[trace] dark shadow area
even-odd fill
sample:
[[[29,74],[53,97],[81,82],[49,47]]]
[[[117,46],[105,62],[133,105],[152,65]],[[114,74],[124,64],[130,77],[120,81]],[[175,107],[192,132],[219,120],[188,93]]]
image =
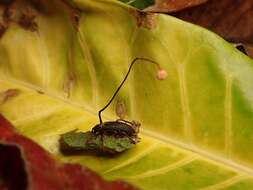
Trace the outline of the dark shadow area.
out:
[[[240,51],[246,55],[248,55],[246,50],[242,44],[236,44],[235,47]]]
[[[0,145],[0,189],[13,190],[23,190],[27,189],[27,175],[25,169],[25,165],[21,155],[20,151],[17,147],[13,146]]]
[[[13,0],[1,0],[0,3],[0,5],[9,5],[13,3],[15,1]]]

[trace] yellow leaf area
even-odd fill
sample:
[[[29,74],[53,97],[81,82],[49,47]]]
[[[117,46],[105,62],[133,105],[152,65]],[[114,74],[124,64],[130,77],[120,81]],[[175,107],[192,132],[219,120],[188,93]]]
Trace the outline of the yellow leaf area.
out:
[[[145,132],[145,129],[141,134],[141,142],[134,148],[128,151],[113,157],[100,157],[95,155],[85,154],[69,156],[62,155],[59,150],[59,141],[60,135],[69,131],[76,129],[80,131],[86,131],[91,129],[98,121],[97,115],[79,106],[73,104],[65,99],[61,99],[51,94],[42,94],[39,90],[25,84],[21,85],[0,80],[1,84],[0,91],[2,92],[12,88],[19,91],[18,95],[11,97],[5,102],[1,104],[0,110],[17,128],[19,132],[29,137],[41,145],[50,152],[58,159],[65,162],[76,163],[82,164],[98,172],[106,178],[111,180],[114,179],[124,179],[138,186],[143,189],[176,189],[201,189],[205,190],[228,189],[226,190],[240,189],[244,190],[253,188],[253,180],[250,174],[233,165],[229,167],[225,163],[221,163],[221,160],[214,161],[194,152],[186,150],[177,146],[170,142],[155,136],[152,138],[152,132]]]
[[[92,169],[108,179],[124,179],[145,190],[253,190],[253,158],[253,62],[220,37],[202,28],[163,14],[144,13],[113,0],[75,0],[69,5],[59,0],[47,0],[35,5],[25,0],[20,0],[13,10],[15,16],[34,13],[35,32],[23,27],[13,18],[0,39],[0,112],[15,125],[18,131],[37,142],[61,161],[82,164]],[[88,131],[99,122],[97,113],[109,100],[124,77],[131,62],[135,57],[144,57],[157,62],[169,73],[165,81],[156,81],[154,65],[141,61],[135,65],[128,79],[112,104],[103,114],[104,121],[117,119],[114,109],[117,101],[125,102],[128,120],[138,120],[141,124],[141,142],[135,147],[121,154],[111,157],[103,157],[89,154],[73,155],[62,155],[59,150],[59,141],[60,135],[75,129],[82,131]],[[0,7],[1,14],[5,11]],[[24,7],[30,10],[20,9]]]

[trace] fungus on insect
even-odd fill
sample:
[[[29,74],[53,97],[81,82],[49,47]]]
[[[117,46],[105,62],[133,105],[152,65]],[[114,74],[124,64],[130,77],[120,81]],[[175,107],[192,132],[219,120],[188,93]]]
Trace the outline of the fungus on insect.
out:
[[[85,133],[73,131],[62,135],[61,142],[64,142],[64,147],[80,149],[85,150],[94,150],[99,152],[108,153],[117,153],[122,152],[132,147],[140,141],[140,139],[138,136],[139,131],[140,123],[135,121],[128,121],[124,119],[124,107],[119,108],[117,113],[120,118],[114,121],[109,121],[103,122],[102,117],[102,113],[112,102],[123,85],[127,79],[135,63],[140,60],[145,62],[154,64],[158,68],[157,77],[160,81],[167,77],[167,72],[163,69],[162,69],[158,63],[149,59],[145,58],[135,58],[131,63],[127,73],[119,86],[111,98],[108,102],[102,109],[98,111],[99,123],[92,128],[92,130]],[[84,144],[80,145],[80,140],[81,138]],[[79,140],[74,138],[78,136]]]
[[[103,122],[102,119],[101,113],[110,105],[123,85],[127,79],[129,75],[134,64],[139,60],[145,61],[149,63],[153,63],[157,68],[158,69],[157,78],[161,80],[165,79],[167,76],[167,72],[163,69],[162,69],[158,63],[149,59],[145,58],[135,58],[132,62],[125,77],[111,98],[107,104],[100,110],[99,109],[98,115],[100,123],[93,127],[92,132],[99,135],[113,135],[121,137],[123,136],[127,137],[133,141],[131,142],[137,143],[139,138],[137,137],[140,125],[140,123],[132,121],[132,122],[121,119],[114,121]]]

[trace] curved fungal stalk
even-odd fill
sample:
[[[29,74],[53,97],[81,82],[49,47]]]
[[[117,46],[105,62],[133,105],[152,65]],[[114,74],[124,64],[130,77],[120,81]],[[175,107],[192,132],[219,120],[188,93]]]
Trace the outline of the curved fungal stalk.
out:
[[[123,80],[111,98],[107,104],[100,110],[99,111],[98,113],[100,124],[101,127],[103,122],[102,119],[101,114],[111,103],[123,85],[127,79],[130,73],[133,66],[136,62],[140,60],[145,61],[148,63],[150,63],[154,64],[157,68],[158,70],[157,75],[157,79],[162,80],[166,78],[167,77],[167,73],[166,70],[162,69],[158,63],[154,61],[147,58],[135,58],[131,63],[127,73],[124,78]]]

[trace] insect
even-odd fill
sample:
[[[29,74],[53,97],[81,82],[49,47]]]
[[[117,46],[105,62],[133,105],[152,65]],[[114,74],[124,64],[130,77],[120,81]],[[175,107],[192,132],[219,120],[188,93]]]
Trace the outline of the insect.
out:
[[[60,147],[63,153],[65,152],[80,151],[90,151],[110,155],[122,152],[126,150],[131,148],[141,140],[138,136],[139,130],[141,123],[134,121],[129,121],[124,119],[126,110],[123,103],[118,103],[118,106],[116,108],[116,112],[119,118],[114,121],[109,121],[103,122],[101,114],[112,102],[123,85],[129,75],[134,64],[139,60],[154,64],[158,69],[157,78],[161,80],[166,78],[167,72],[160,68],[159,64],[151,60],[144,58],[135,58],[132,62],[125,77],[109,101],[98,113],[99,120],[99,124],[94,126],[91,131],[84,132],[72,131],[66,133],[61,135],[60,142]]]
[[[119,119],[115,121],[112,121],[104,122],[101,128],[100,124],[99,124],[94,127],[93,126],[92,132],[96,135],[102,135],[102,136],[106,135],[110,136],[111,135],[115,136],[117,138],[128,137],[131,141],[131,142],[135,144],[138,142],[139,142],[138,134],[140,125],[140,123],[134,121],[130,122],[126,120]]]
[[[92,132],[96,135],[101,135],[102,137],[105,135],[110,136],[114,136],[119,138],[124,137],[128,137],[131,141],[131,142],[135,144],[140,141],[139,140],[138,136],[139,128],[141,124],[139,122],[133,121],[129,121],[125,120],[122,118],[118,119],[115,121],[111,121],[103,122],[102,119],[101,114],[112,102],[128,77],[134,64],[139,60],[145,61],[146,62],[153,63],[158,69],[158,73],[157,75],[158,79],[165,79],[167,75],[166,71],[163,69],[161,69],[160,65],[156,62],[146,58],[135,58],[132,62],[125,77],[107,104],[100,110],[99,109],[98,115],[100,123],[96,125],[96,126],[92,128]]]

